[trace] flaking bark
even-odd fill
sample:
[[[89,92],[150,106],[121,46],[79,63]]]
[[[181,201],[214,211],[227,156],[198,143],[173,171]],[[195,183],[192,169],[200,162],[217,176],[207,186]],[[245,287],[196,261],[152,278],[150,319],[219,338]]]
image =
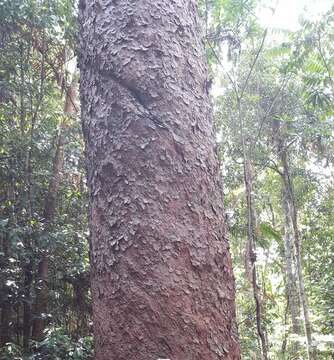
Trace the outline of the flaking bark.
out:
[[[234,305],[234,283],[228,245],[224,233],[222,198],[218,162],[214,149],[212,118],[207,89],[207,73],[194,0],[174,0],[104,1],[80,1],[79,22],[80,26],[79,63],[81,74],[81,100],[90,196],[90,242],[91,276],[96,360],[155,360],[162,357],[177,360],[239,359]]]

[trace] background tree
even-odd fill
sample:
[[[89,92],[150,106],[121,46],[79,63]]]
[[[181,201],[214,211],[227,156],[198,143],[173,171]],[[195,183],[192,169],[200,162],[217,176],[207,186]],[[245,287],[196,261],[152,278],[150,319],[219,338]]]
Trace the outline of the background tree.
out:
[[[28,355],[34,350],[34,358],[58,357],[65,359],[69,353],[84,352],[89,340],[89,316],[90,312],[88,286],[86,279],[88,265],[86,239],[86,195],[82,157],[82,145],[79,120],[74,116],[68,117],[69,104],[64,111],[64,101],[69,92],[70,78],[73,68],[70,61],[73,56],[73,35],[75,31],[75,19],[73,15],[73,3],[66,1],[45,2],[35,1],[5,1],[0,4],[1,27],[0,84],[0,124],[1,128],[0,159],[1,199],[0,220],[1,245],[0,254],[1,268],[0,272],[1,290],[1,357],[7,359],[20,358],[22,350]],[[82,285],[80,298],[76,292],[75,279]],[[88,319],[85,327],[81,325],[83,317]],[[33,342],[33,337],[44,342]],[[41,325],[36,333],[36,323]]]
[[[274,357],[297,357],[296,341],[302,354],[307,349],[309,356],[326,357],[328,353],[319,351],[331,343],[321,344],[316,340],[322,337],[311,323],[310,309],[307,305],[309,293],[305,278],[307,261],[303,249],[308,239],[298,237],[304,232],[298,223],[302,217],[303,206],[315,179],[320,174],[331,173],[331,166],[324,153],[328,152],[333,132],[333,124],[330,113],[330,90],[327,71],[323,68],[318,74],[314,74],[315,66],[309,64],[315,62],[315,57],[300,33],[292,34],[280,33],[284,43],[268,42],[272,36],[253,23],[253,29],[243,33],[241,25],[236,36],[240,45],[234,57],[228,54],[235,49],[227,39],[207,45],[212,52],[212,69],[221,73],[221,83],[224,88],[223,94],[219,99],[216,114],[217,125],[221,130],[223,141],[221,149],[226,171],[225,184],[227,212],[232,214],[232,245],[234,236],[237,242],[233,246],[237,279],[237,309],[239,307],[239,326],[241,335],[241,343],[245,358],[249,357],[250,346],[254,347],[254,354],[259,352],[259,337],[249,334],[249,323],[246,319],[256,313],[245,299],[244,291],[248,288],[244,282],[245,276],[239,277],[238,267],[246,261],[245,272],[250,272],[247,263],[248,245],[238,239],[245,236],[249,216],[244,206],[237,204],[244,191],[249,194],[249,189],[241,187],[245,168],[241,167],[245,160],[240,123],[236,114],[242,114],[242,121],[248,158],[253,168],[253,198],[258,220],[256,235],[258,273],[263,273],[260,291],[264,306],[265,329],[268,334],[269,354]],[[284,330],[274,332],[275,316],[270,312],[281,309],[281,315],[277,318],[282,321]],[[286,309],[290,309],[294,335],[286,334],[286,327],[289,323]],[[249,17],[255,18],[254,9],[245,6],[248,10],[241,24],[250,24]],[[318,168],[318,173],[313,175],[315,158],[322,159],[327,167]],[[277,286],[279,278],[288,295],[285,306],[280,306],[285,297]],[[328,31],[331,17],[330,13],[325,15],[326,23],[324,34]],[[282,183],[288,205],[282,208]],[[305,335],[298,323],[302,317],[306,330]],[[286,271],[287,277],[277,277],[277,271]],[[268,289],[272,287],[276,282],[276,291],[268,295]],[[272,188],[263,193],[267,179]],[[242,113],[238,93],[243,92]],[[318,345],[318,351],[313,356],[313,344]],[[322,186],[330,188],[330,182],[322,181]],[[281,346],[276,345],[278,333],[281,338]],[[325,145],[322,151],[318,145],[320,139]],[[284,252],[283,239],[289,239]],[[308,344],[307,348],[303,345],[306,337]],[[282,142],[277,149],[277,139]],[[318,26],[307,23],[310,28]],[[309,80],[317,76],[319,80]],[[290,248],[290,261],[287,254]],[[251,346],[250,339],[255,339]],[[305,34],[305,26],[301,33]],[[236,254],[241,255],[240,261]],[[273,176],[278,178],[273,182]],[[224,47],[229,49],[226,53]]]

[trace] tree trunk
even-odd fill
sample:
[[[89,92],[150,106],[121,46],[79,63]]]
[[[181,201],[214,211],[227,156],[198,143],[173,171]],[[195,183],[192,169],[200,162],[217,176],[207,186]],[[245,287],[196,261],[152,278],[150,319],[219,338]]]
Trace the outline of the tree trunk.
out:
[[[246,260],[250,265],[250,281],[252,285],[253,295],[255,304],[256,318],[256,323],[258,335],[260,340],[261,346],[262,359],[266,360],[268,359],[267,348],[267,343],[263,327],[262,301],[259,287],[257,283],[256,258],[255,241],[254,237],[255,229],[255,210],[253,204],[253,197],[252,195],[253,191],[252,180],[251,163],[244,152],[244,180],[246,193],[247,213],[247,237],[248,257],[246,254]]]
[[[76,314],[76,329],[75,331],[77,336],[84,334],[89,335],[89,323],[88,321],[91,316],[91,306],[87,299],[87,295],[89,292],[90,286],[89,277],[89,273],[84,272],[73,276],[64,276],[63,280],[68,283],[72,285],[73,289],[73,308]]]
[[[4,346],[7,343],[11,341],[11,329],[10,324],[12,316],[12,306],[10,302],[9,295],[10,292],[7,285],[5,284],[1,286],[2,290],[2,296],[3,300],[1,306],[1,323],[0,344],[0,348]],[[6,259],[8,259],[7,254],[4,252]],[[5,245],[3,247],[3,251],[5,251],[4,249]],[[2,240],[5,241],[7,240]]]
[[[25,255],[22,266],[24,278],[23,281],[23,345],[24,352],[28,352],[29,348],[29,344],[31,337],[31,321],[32,317],[31,296],[31,289],[33,278],[33,242],[31,238],[31,234],[28,233],[24,235],[23,241],[25,250]],[[25,174],[24,178],[25,180],[25,191],[27,195],[26,204],[27,202],[27,215],[26,222],[29,224],[33,217],[34,212],[33,207],[33,197],[32,193],[33,181],[33,168],[32,164],[33,148],[36,120],[36,116],[33,116],[31,120],[29,132],[29,141],[26,155]],[[26,136],[24,132],[21,136]]]
[[[29,348],[29,343],[31,336],[31,319],[32,315],[31,306],[31,286],[33,279],[33,275],[32,273],[33,267],[31,258],[29,257],[24,265],[24,292],[23,315],[23,348],[26,353]],[[25,250],[29,253],[33,252],[29,243]]]
[[[256,216],[253,201],[252,169],[249,153],[247,149],[244,133],[243,115],[242,113],[241,100],[238,96],[237,104],[240,139],[242,148],[243,164],[243,170],[245,190],[247,214],[247,241],[245,259],[245,268],[246,274],[252,286],[253,296],[255,305],[256,319],[256,324],[260,348],[261,348],[261,358],[264,360],[268,360],[266,335],[263,328],[263,320],[261,296],[257,282],[256,260],[255,237]]]
[[[309,317],[309,311],[307,301],[307,297],[305,293],[304,281],[302,269],[301,256],[301,247],[298,226],[297,214],[297,210],[295,204],[293,188],[289,173],[289,167],[288,163],[287,154],[284,150],[281,157],[283,168],[283,179],[285,196],[288,203],[287,205],[289,209],[290,221],[292,225],[294,244],[295,255],[296,263],[296,270],[298,282],[299,298],[301,307],[303,312],[304,328],[305,333],[307,342],[307,351],[309,360],[313,360],[315,355],[314,354],[314,350],[312,344],[312,336],[311,323]]]
[[[33,329],[32,336],[34,340],[39,341],[43,340],[44,334],[44,330],[46,323],[46,316],[48,308],[48,280],[49,258],[47,249],[44,249],[40,260],[38,266],[36,296]],[[64,136],[64,122],[62,122],[59,129],[55,155],[53,161],[53,167],[48,191],[45,199],[44,212],[45,227],[46,231],[49,231],[55,216],[58,192],[60,183],[63,166]],[[64,110],[65,115],[72,115],[76,113],[76,109],[74,104],[75,94],[75,84],[72,84],[66,91]]]
[[[12,328],[11,323],[13,316],[13,305],[11,301],[11,292],[10,288],[7,283],[7,280],[10,280],[10,263],[9,259],[11,256],[11,247],[9,233],[11,226],[15,226],[16,224],[15,210],[14,206],[15,202],[15,191],[14,187],[15,181],[9,173],[9,184],[7,192],[7,197],[11,203],[10,208],[7,214],[2,214],[8,217],[7,229],[1,235],[1,249],[3,254],[2,259],[4,260],[0,262],[1,269],[6,271],[5,275],[1,282],[1,317],[0,348],[12,340]],[[10,164],[12,163],[10,160]]]
[[[290,198],[288,188],[287,190],[286,184],[288,180],[288,175],[283,164],[286,162],[286,152],[284,149],[285,145],[282,141],[278,149],[280,159],[283,166],[282,181],[283,179],[282,200],[282,206],[284,218],[284,252],[287,280],[287,293],[292,325],[292,330],[294,334],[301,335],[300,320],[299,321],[300,309],[298,295],[297,280],[295,272],[294,251],[294,232],[292,223]],[[295,340],[293,343],[293,349],[296,353],[298,349],[298,344]]]
[[[189,360],[240,359],[235,319],[234,282],[228,246],[224,231],[221,186],[217,156],[214,151],[214,141],[211,111],[207,91],[207,73],[194,0],[84,1],[79,4],[81,91],[82,115],[90,196],[90,242],[91,278],[96,360],[155,360],[162,358]]]

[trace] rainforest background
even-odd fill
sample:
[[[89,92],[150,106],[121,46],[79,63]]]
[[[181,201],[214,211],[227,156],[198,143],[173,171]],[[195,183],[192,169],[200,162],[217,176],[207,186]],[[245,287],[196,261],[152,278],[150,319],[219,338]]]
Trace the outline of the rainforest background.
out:
[[[210,76],[208,84],[214,110],[217,145],[224,181],[224,203],[236,285],[238,330],[243,359],[334,359],[334,151],[333,146],[334,124],[334,9],[328,1],[320,2],[317,9],[309,2],[276,2],[248,0],[200,0],[198,4]],[[78,94],[79,75],[76,65],[77,4],[70,0],[0,0],[0,284],[1,330],[0,335],[1,359],[91,359],[93,350],[89,280],[87,209],[88,204]],[[310,11],[302,11],[302,5],[308,6]]]

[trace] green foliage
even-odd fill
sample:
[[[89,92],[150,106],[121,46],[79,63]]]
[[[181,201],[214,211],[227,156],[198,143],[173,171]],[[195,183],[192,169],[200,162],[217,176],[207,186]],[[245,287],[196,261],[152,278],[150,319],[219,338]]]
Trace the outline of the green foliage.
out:
[[[57,328],[48,331],[46,338],[41,342],[34,345],[35,348],[34,353],[29,360],[76,360],[89,360],[93,359],[93,341],[91,336],[80,338],[76,340],[71,339],[71,338],[64,329]]]
[[[75,5],[71,0],[43,1],[25,0],[21,1],[0,1],[0,173],[0,234],[1,238],[0,257],[0,304],[2,312],[8,314],[8,320],[2,320],[1,325],[8,339],[0,338],[10,343],[2,349],[5,358],[28,358],[32,353],[31,340],[28,335],[32,333],[37,295],[40,285],[38,278],[38,267],[42,256],[48,255],[48,311],[44,316],[50,330],[43,344],[38,344],[38,349],[45,352],[38,358],[48,359],[88,359],[90,332],[90,297],[87,276],[89,269],[88,263],[87,222],[86,215],[87,199],[83,159],[83,145],[79,118],[64,113],[65,97],[73,78],[77,77],[73,64],[76,26]],[[54,176],[54,162],[60,130],[64,139],[63,152],[64,163],[59,173],[60,184],[55,195],[55,215],[47,222],[45,218],[45,211],[50,185]],[[76,285],[81,282],[81,289]]]
[[[8,343],[4,346],[0,355],[1,360],[93,360],[93,343],[92,336],[83,337],[76,340],[72,339],[71,338],[64,329],[57,328],[48,331],[44,340],[39,343],[33,343],[33,353],[30,355],[25,355],[23,349],[15,343]]]
[[[269,224],[267,223],[261,223],[259,226],[262,236],[268,239],[275,239],[279,244],[282,240],[281,234]]]
[[[253,25],[254,31],[247,32],[241,24],[249,24],[251,13],[241,13],[244,19],[238,21],[226,2],[214,2],[221,10],[215,9],[212,17],[219,28],[220,14],[228,13],[240,45],[238,56],[232,59],[219,50],[215,50],[219,57],[212,57],[212,68],[217,70],[217,86],[224,86],[223,95],[215,97],[215,122],[220,140],[220,155],[223,165],[225,189],[225,207],[227,212],[237,291],[237,311],[243,359],[260,358],[259,336],[256,328],[255,309],[247,260],[247,211],[245,199],[243,157],[243,145],[252,165],[253,199],[257,225],[254,231],[256,247],[256,267],[263,311],[262,321],[268,341],[269,357],[275,359],[288,359],[296,357],[291,344],[294,337],[291,333],[291,319],[287,305],[284,244],[284,212],[282,206],[282,168],[279,147],[280,140],[285,145],[298,215],[299,231],[302,237],[302,262],[306,291],[310,304],[310,312],[317,359],[326,359],[333,355],[333,343],[326,336],[334,331],[333,324],[332,273],[328,269],[334,257],[332,223],[333,205],[328,202],[333,190],[333,183],[329,180],[333,173],[333,85],[332,81],[334,69],[333,46],[333,9],[316,22],[304,22],[297,32],[268,30],[267,40],[261,50],[264,31],[260,29],[258,24]],[[306,358],[305,348],[302,344],[299,357]],[[304,345],[305,339],[303,334],[297,338]],[[328,205],[320,212],[322,202]]]
[[[0,355],[0,359],[3,360],[23,360],[22,348],[18,345],[14,343],[6,343],[1,350]]]

